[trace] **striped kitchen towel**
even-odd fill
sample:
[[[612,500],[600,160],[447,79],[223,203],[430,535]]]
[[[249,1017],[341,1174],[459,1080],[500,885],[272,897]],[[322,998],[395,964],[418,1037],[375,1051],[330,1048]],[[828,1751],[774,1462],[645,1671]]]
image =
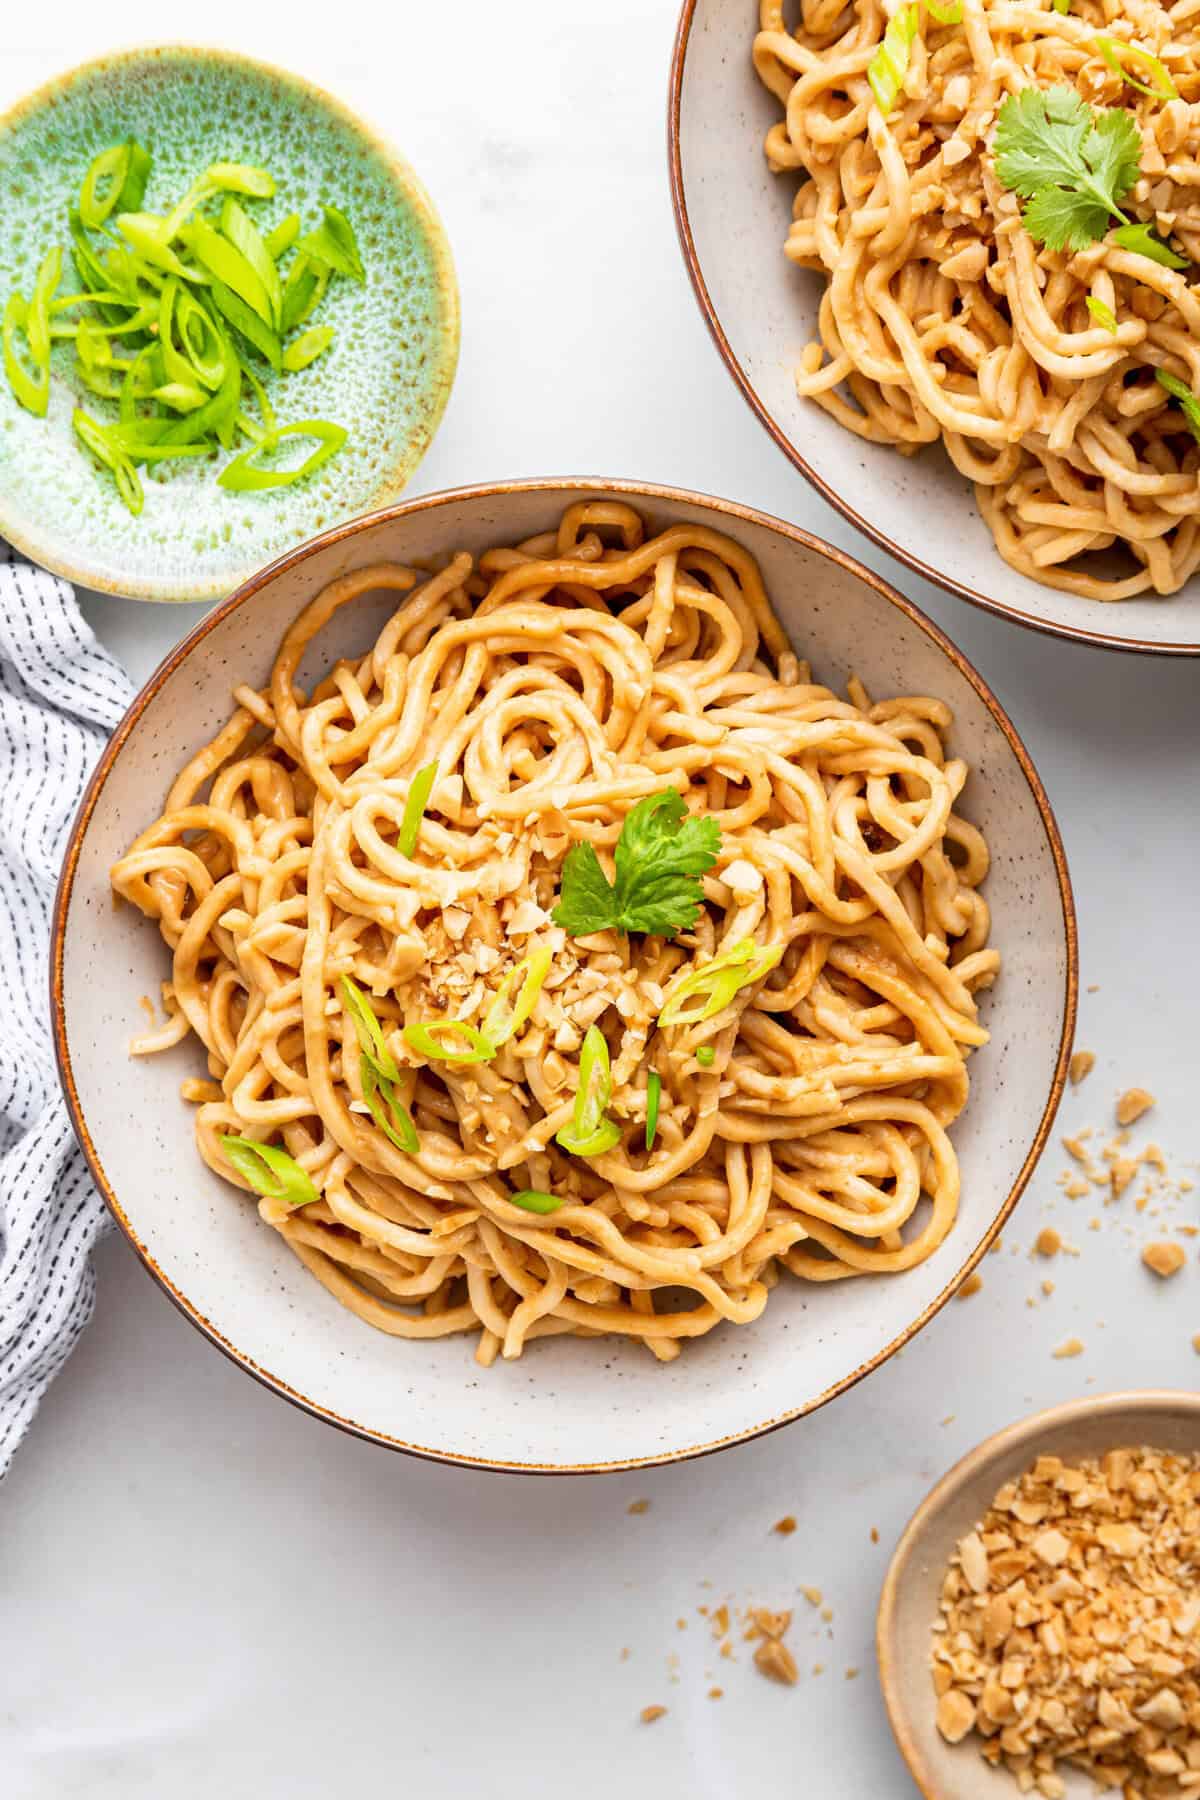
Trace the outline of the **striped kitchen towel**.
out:
[[[0,543],[0,1480],[47,1387],[75,1344],[91,1313],[95,1286],[89,1253],[109,1220],[71,1129],[55,1066],[49,1018],[48,957],[51,910],[66,837],[92,767],[133,694],[128,676],[97,642],[67,582],[33,567]]]

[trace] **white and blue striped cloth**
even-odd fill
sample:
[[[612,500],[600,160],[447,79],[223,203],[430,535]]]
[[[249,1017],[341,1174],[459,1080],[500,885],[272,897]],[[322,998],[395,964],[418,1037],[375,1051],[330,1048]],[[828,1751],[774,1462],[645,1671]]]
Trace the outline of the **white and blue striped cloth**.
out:
[[[132,698],[131,681],[93,637],[68,582],[28,565],[0,542],[0,1480],[47,1387],[76,1343],[91,1313],[95,1286],[89,1253],[109,1220],[72,1132],[56,1069],[50,1025],[48,950],[54,892],[69,828],[101,748]]]

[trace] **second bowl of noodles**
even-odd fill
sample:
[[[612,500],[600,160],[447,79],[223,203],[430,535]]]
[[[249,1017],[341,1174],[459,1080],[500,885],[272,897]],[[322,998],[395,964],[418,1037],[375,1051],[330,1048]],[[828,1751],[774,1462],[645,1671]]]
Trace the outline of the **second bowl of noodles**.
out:
[[[1075,941],[1068,880],[1049,804],[1010,723],[971,666],[914,607],[848,559],[765,514],[676,490],[576,481],[457,491],[401,506],[331,532],[270,569],[207,619],[149,682],[104,756],[72,836],[57,911],[54,995],[64,1086],[97,1181],[148,1266],[199,1327],[264,1382],[330,1420],[395,1447],[486,1466],[580,1470],[650,1463],[718,1447],[810,1411],[875,1366],[929,1318],[981,1255],[1022,1189],[1060,1097],[1075,1005]]]
[[[976,604],[1028,626],[1113,649],[1200,654],[1200,455],[1194,442],[1200,321],[1189,259],[1199,244],[1192,204],[1196,46],[1191,22],[1093,4],[1020,6],[943,0],[924,6],[727,5],[724,0],[685,0],[672,71],[669,147],[677,227],[694,288],[711,331],[742,392],[782,450],[844,516],[910,568]],[[999,178],[996,131],[1019,95],[1064,117],[1035,120],[1034,175],[1071,180],[1052,159],[1093,126],[1123,146],[1112,208],[1093,202],[1077,255],[1052,251],[1024,228],[1021,197]],[[1029,191],[1015,159],[1005,174]]]

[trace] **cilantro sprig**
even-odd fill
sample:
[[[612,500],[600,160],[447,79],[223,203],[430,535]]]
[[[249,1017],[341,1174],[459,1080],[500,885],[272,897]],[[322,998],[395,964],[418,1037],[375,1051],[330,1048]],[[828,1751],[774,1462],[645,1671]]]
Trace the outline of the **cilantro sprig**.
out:
[[[673,788],[641,799],[627,814],[614,851],[615,881],[608,882],[592,844],[585,841],[573,847],[564,860],[559,903],[553,912],[554,921],[576,937],[607,929],[670,937],[694,925],[703,896],[701,878],[717,860],[721,834],[716,821],[688,815],[681,794]]]
[[[1130,193],[1140,173],[1141,136],[1132,117],[1121,108],[1094,110],[1071,87],[1055,86],[1045,90],[1029,87],[1007,98],[1001,108],[993,147],[997,175],[1004,185],[1027,201],[1021,216],[1030,236],[1054,250],[1080,251],[1104,236],[1113,220],[1130,223],[1118,204]]]

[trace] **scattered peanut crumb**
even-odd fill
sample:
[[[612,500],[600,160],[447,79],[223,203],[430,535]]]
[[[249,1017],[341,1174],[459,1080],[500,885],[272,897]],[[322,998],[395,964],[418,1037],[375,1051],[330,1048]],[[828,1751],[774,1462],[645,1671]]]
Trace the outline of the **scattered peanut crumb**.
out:
[[[656,1704],[644,1707],[639,1714],[640,1721],[644,1724],[651,1724],[666,1714],[667,1710],[665,1706]]]
[[[676,1622],[676,1626],[678,1630],[682,1631],[687,1629],[687,1620],[683,1617],[679,1617]]]
[[[1052,1280],[1044,1279],[1041,1283],[1041,1290],[1044,1296],[1049,1297],[1055,1292],[1055,1284]]]
[[[1085,1144],[1082,1140],[1083,1134],[1072,1137],[1066,1137],[1062,1138],[1063,1146],[1072,1157],[1081,1164],[1087,1164],[1090,1160],[1090,1156]]]
[[[1200,1354],[1200,1332],[1192,1337],[1192,1346],[1194,1351],[1198,1354]]]
[[[880,1540],[880,1535],[877,1527],[871,1527],[870,1532],[870,1539],[873,1544],[878,1544]]]
[[[1052,1351],[1052,1356],[1057,1359],[1071,1358],[1083,1354],[1085,1346],[1082,1341],[1077,1337],[1070,1337]]]
[[[791,1652],[779,1638],[769,1637],[758,1645],[754,1654],[754,1662],[759,1671],[770,1679],[788,1685],[794,1685],[798,1679],[798,1669]]]
[[[1118,1100],[1116,1108],[1116,1117],[1119,1125],[1125,1127],[1133,1123],[1156,1104],[1155,1097],[1145,1089],[1134,1087],[1123,1093]]]
[[[1140,1165],[1140,1159],[1134,1158],[1117,1157],[1112,1161],[1110,1175],[1113,1197],[1118,1199],[1135,1177]]]
[[[1039,1255],[1049,1258],[1057,1254],[1063,1247],[1061,1236],[1054,1227],[1047,1226],[1040,1231],[1035,1241],[1034,1248]]]
[[[1182,1246],[1176,1243],[1159,1241],[1146,1245],[1142,1252],[1142,1262],[1163,1280],[1175,1275],[1184,1265],[1186,1256]]]
[[[825,1667],[824,1663],[815,1663],[813,1666],[812,1672],[814,1676],[819,1676],[824,1673]]]
[[[775,1533],[784,1536],[791,1535],[797,1528],[797,1522],[794,1516],[789,1514],[782,1517],[776,1521],[772,1528]]]
[[[833,1618],[833,1612],[831,1608],[826,1607],[821,1609],[821,1619],[826,1623],[831,1623]]]
[[[650,1502],[648,1499],[637,1499],[629,1503],[627,1509],[627,1513],[631,1515],[639,1515],[644,1514],[649,1510]]]
[[[964,1300],[979,1292],[983,1286],[982,1277],[976,1272],[971,1272],[958,1287],[956,1297],[960,1300]]]
[[[813,1586],[803,1586],[800,1590],[803,1597],[814,1607],[819,1608],[823,1600],[822,1590]]]
[[[845,1671],[845,1679],[848,1681],[856,1679],[860,1672],[858,1666],[848,1666]]]
[[[627,1646],[621,1649],[619,1659],[620,1661],[624,1662],[628,1660],[631,1653],[630,1648]]]
[[[1069,1077],[1072,1085],[1077,1086],[1085,1080],[1095,1067],[1096,1057],[1091,1051],[1081,1050],[1074,1053],[1071,1058],[1069,1068]]]
[[[1067,1197],[1073,1199],[1081,1198],[1089,1193],[1089,1183],[1085,1178],[1069,1176],[1063,1184],[1063,1190]]]

